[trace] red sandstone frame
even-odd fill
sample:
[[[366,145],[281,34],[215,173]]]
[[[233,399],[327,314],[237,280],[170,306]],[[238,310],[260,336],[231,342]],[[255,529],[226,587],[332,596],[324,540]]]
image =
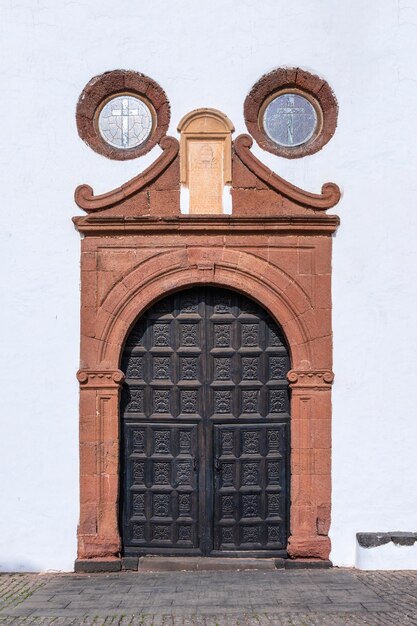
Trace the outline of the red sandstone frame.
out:
[[[85,87],[77,103],[76,118],[77,128],[80,138],[95,151],[110,159],[123,160],[136,158],[148,152],[165,136],[168,129],[170,118],[170,107],[168,99],[164,91],[159,84],[147,76],[138,72],[123,70],[113,70],[97,76],[91,79]],[[115,97],[124,94],[128,94],[139,97],[151,110],[153,117],[153,128],[149,137],[141,145],[128,149],[121,149],[110,145],[102,137],[97,127],[97,116],[104,103],[111,97]]]
[[[76,191],[77,204],[92,215],[74,218],[78,230],[83,233],[81,263],[81,368],[77,375],[80,383],[80,441],[81,503],[78,536],[78,563],[100,564],[103,560],[115,569],[120,567],[121,543],[118,526],[119,476],[119,396],[124,374],[119,369],[124,342],[135,320],[154,302],[168,293],[195,285],[208,284],[236,290],[259,302],[283,328],[290,348],[292,368],[288,375],[292,392],[291,409],[291,488],[289,554],[291,558],[328,559],[330,552],[329,532],[331,500],[331,388],[332,380],[331,279],[331,259],[332,235],[339,223],[338,216],[323,214],[324,210],[336,204],[340,196],[335,184],[323,185],[322,194],[310,194],[291,185],[264,167],[250,152],[251,139],[244,135],[234,142],[232,188],[234,216],[180,215],[178,145],[175,139],[165,138],[162,143],[163,153],[151,168],[119,189],[97,198],[86,185]]]
[[[291,159],[310,155],[322,149],[332,137],[336,129],[338,112],[337,100],[330,86],[325,80],[300,68],[279,68],[259,78],[244,101],[244,117],[249,133],[253,136],[260,147],[274,154]],[[262,123],[263,110],[270,99],[288,91],[298,93],[308,99],[315,106],[320,122],[316,131],[308,141],[299,146],[285,147],[273,141],[264,130]]]

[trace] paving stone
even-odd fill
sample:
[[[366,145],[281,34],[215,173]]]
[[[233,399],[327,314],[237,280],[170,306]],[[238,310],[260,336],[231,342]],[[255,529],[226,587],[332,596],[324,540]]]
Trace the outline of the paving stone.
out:
[[[371,602],[367,601],[365,602],[361,602],[361,603],[364,607],[367,610],[371,612],[385,612],[389,611],[393,607],[388,603],[381,600],[378,602]]]
[[[73,609],[69,612],[68,610],[62,609],[39,609],[33,611],[31,615],[32,618],[37,617],[49,617],[53,618],[62,617],[78,617],[80,618],[85,616],[85,611],[82,609]],[[52,624],[52,618],[50,622]],[[96,610],[94,613],[97,614]]]
[[[0,626],[142,626],[290,626],[333,626],[337,625],[402,626],[417,625],[417,572],[368,572],[334,568],[329,570],[218,572],[185,572],[146,574],[123,572],[115,574],[69,575],[0,575]]]
[[[332,567],[331,561],[326,560],[317,560],[299,559],[292,561],[290,558],[285,561],[285,568],[294,570],[305,569],[327,569]]]
[[[233,572],[245,570],[270,570],[274,571],[276,568],[276,559],[235,558],[182,557],[166,557],[151,556],[139,558],[138,572],[198,571],[233,571]]]

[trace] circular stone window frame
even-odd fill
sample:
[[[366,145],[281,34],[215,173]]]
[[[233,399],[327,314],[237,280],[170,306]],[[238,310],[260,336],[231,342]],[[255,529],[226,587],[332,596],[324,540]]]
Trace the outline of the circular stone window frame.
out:
[[[123,70],[113,70],[97,76],[91,79],[84,88],[77,103],[76,114],[77,131],[80,137],[86,144],[96,152],[110,159],[121,160],[130,160],[148,153],[167,133],[170,120],[170,107],[168,99],[163,89],[153,79],[138,72]],[[102,136],[98,126],[98,118],[103,108],[112,98],[127,95],[140,99],[149,109],[153,118],[151,134],[139,145],[131,148],[121,148],[110,145]]]
[[[253,86],[244,103],[244,118],[248,131],[262,149],[288,159],[299,158],[313,154],[321,150],[334,134],[337,125],[338,107],[336,98],[328,83],[318,76],[299,68],[279,68],[265,75]],[[287,93],[294,93],[307,99],[315,109],[317,116],[317,126],[311,138],[301,145],[290,147],[283,146],[273,141],[266,132],[263,125],[263,115],[268,105],[276,98]]]

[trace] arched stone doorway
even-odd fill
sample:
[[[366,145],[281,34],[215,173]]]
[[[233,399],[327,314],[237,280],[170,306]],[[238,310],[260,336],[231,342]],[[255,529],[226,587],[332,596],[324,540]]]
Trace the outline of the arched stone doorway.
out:
[[[135,323],[125,343],[121,368],[126,377],[121,396],[121,509],[120,524],[124,556],[149,554],[285,556],[289,531],[289,437],[290,401],[287,374],[290,369],[289,351],[282,330],[261,306],[237,292],[211,286],[201,286],[171,294],[154,304]]]
[[[116,571],[122,567],[122,545],[119,520],[120,484],[120,395],[125,375],[120,368],[124,344],[138,317],[167,295],[195,286],[215,286],[244,294],[264,306],[273,320],[278,321],[288,341],[292,367],[287,376],[291,392],[291,454],[288,556],[292,559],[317,559],[328,563],[330,548],[329,530],[331,503],[331,390],[332,380],[331,273],[332,236],[339,223],[338,217],[323,212],[338,202],[341,193],[333,183],[323,185],[321,194],[313,194],[295,187],[269,170],[252,154],[250,136],[241,136],[232,143],[232,215],[181,215],[179,206],[180,184],[179,143],[166,136],[160,143],[163,152],[149,168],[118,189],[97,197],[87,184],[76,189],[76,201],[89,215],[73,218],[77,228],[83,235],[81,261],[81,359],[77,377],[80,384],[80,521],[78,529],[78,571]]]

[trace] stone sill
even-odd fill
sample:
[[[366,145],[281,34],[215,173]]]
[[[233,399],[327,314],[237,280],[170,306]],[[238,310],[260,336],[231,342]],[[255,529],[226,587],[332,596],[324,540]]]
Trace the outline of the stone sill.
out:
[[[105,573],[125,571],[171,572],[176,571],[236,571],[249,570],[304,569],[327,569],[332,567],[331,561],[318,559],[257,558],[181,557],[167,557],[150,556],[146,557],[99,558],[91,559],[76,559],[74,567],[75,573]]]
[[[357,533],[356,536],[358,544],[364,548],[374,548],[391,542],[398,546],[412,546],[417,540],[417,533],[409,532],[391,532],[387,533],[379,532],[374,533]]]

